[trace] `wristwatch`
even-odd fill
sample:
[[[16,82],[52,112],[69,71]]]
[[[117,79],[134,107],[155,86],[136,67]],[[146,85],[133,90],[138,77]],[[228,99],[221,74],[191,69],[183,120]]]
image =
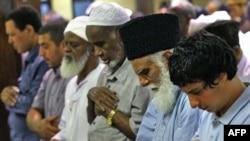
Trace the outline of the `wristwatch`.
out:
[[[112,126],[112,120],[116,112],[115,110],[111,110],[107,118],[107,121],[106,121],[109,126]]]

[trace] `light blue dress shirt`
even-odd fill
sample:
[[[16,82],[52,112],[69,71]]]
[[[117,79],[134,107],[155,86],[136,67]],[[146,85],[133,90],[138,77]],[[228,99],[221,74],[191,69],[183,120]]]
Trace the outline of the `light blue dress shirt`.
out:
[[[25,59],[25,66],[18,80],[19,87],[20,91],[18,95],[18,98],[16,103],[15,106],[6,106],[6,107],[9,112],[8,122],[10,127],[11,139],[13,141],[34,141],[39,140],[38,136],[34,133],[29,130],[26,123],[26,115],[30,108],[34,98],[37,93],[38,90],[43,77],[43,76],[49,68],[46,63],[41,56],[38,55],[39,50],[39,46],[36,46],[28,55]]]
[[[153,99],[149,105],[145,114],[143,118],[141,126],[140,126],[136,141],[190,141],[196,130],[197,130],[200,116],[202,112],[203,111],[197,108],[191,108],[187,95],[179,90],[175,90],[176,97],[176,101],[175,106],[172,112],[168,113],[164,113],[160,111],[159,110],[157,106],[156,107],[155,99]]]
[[[250,87],[247,87],[243,93],[242,94],[227,111],[222,117],[219,117],[212,113],[205,111],[203,113],[201,117],[199,128],[195,134],[193,138],[193,140],[197,139],[201,141],[223,141],[224,139],[224,125],[249,125],[250,123]]]

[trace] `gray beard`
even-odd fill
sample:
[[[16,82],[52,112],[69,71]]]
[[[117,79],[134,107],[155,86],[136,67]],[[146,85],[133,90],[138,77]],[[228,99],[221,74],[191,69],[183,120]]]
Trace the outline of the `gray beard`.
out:
[[[152,88],[155,87],[159,89],[156,91],[154,91],[154,96],[156,104],[160,111],[164,113],[168,113],[172,111],[174,107],[176,101],[176,97],[173,90],[174,88],[174,86],[170,79],[169,71],[166,68],[162,62],[157,61],[157,64],[161,69],[162,74],[160,75],[161,81],[159,84],[149,84],[151,85],[147,86]]]
[[[158,91],[155,94],[155,99],[157,107],[161,110],[159,111],[161,111],[165,113],[168,113],[172,111],[174,107],[176,101],[176,97],[173,90],[174,86],[170,80],[169,77],[169,72],[165,72],[167,73],[163,73],[162,77],[162,81],[161,86],[160,86]]]
[[[74,56],[70,56],[64,57],[62,63],[60,67],[60,70],[62,77],[67,78],[74,76],[80,73],[85,66],[87,61],[88,61],[89,53],[89,51],[87,51],[78,59],[74,58]],[[71,59],[66,59],[69,57],[71,57]]]

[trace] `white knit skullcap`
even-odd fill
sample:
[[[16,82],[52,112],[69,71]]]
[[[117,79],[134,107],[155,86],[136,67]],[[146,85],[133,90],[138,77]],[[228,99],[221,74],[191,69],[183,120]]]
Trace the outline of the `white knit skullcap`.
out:
[[[88,21],[87,25],[107,26],[116,26],[121,25],[125,23],[130,20],[130,16],[126,10],[126,9],[116,3],[112,2],[108,2],[110,3],[102,3],[96,7],[92,10],[89,17],[89,23]],[[130,15],[132,13],[131,11]]]
[[[79,16],[75,18],[71,20],[70,20],[64,31],[64,36],[67,32],[71,32],[85,40],[88,41],[87,39],[86,32],[86,24],[89,19],[89,17],[87,16]]]

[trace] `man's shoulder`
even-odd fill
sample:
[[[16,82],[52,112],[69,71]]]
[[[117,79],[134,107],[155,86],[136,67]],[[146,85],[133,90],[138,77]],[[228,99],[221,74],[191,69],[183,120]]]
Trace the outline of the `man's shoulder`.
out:
[[[45,74],[46,76],[55,75],[55,74],[52,68],[51,68],[47,70]]]
[[[36,68],[44,68],[44,70],[48,70],[51,68],[49,68],[47,63],[46,62],[43,58],[44,57],[38,56],[37,56],[35,60],[32,64],[33,67]]]

